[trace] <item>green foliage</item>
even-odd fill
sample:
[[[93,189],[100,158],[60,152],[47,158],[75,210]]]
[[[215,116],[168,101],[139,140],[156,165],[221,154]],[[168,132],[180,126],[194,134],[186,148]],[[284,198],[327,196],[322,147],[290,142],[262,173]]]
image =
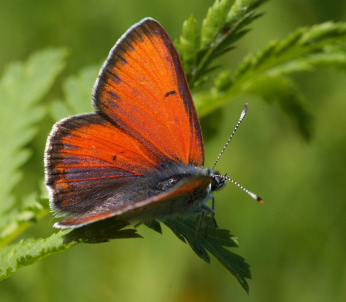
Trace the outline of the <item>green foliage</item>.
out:
[[[37,201],[37,196],[34,192],[19,202],[15,200],[12,192],[21,177],[19,167],[29,159],[31,153],[25,147],[34,137],[37,130],[35,126],[44,116],[45,108],[40,102],[51,86],[64,65],[65,50],[48,49],[32,55],[25,64],[19,63],[10,64],[5,71],[0,83],[0,111],[2,115],[0,121],[0,128],[6,130],[1,132],[0,158],[1,162],[0,183],[0,201],[0,247],[6,246],[36,221],[48,213],[48,203],[44,200]],[[18,262],[16,266],[13,261],[9,261],[9,256],[18,255],[28,247],[35,249],[35,240],[33,239],[27,244],[23,242],[2,250],[1,265],[3,266],[1,274],[8,276],[10,272],[21,266]]]
[[[57,100],[53,102],[50,112],[54,120],[59,120],[65,117],[82,113],[91,112],[92,110],[91,102],[85,102],[91,99],[91,89],[93,86],[97,77],[100,68],[91,66],[84,69],[80,72],[78,76],[71,76],[67,78],[63,84],[64,100]]]
[[[17,243],[11,245],[0,250],[0,280],[7,278],[13,273],[20,268],[33,264],[39,260],[46,257],[69,249],[78,242],[72,241],[66,244],[64,241],[64,236],[71,231],[69,230],[64,230],[52,235],[48,238],[44,239],[31,238],[26,240],[22,240]]]
[[[19,167],[25,163],[30,157],[30,151],[25,148],[26,144],[32,140],[37,130],[35,126],[43,117],[45,112],[45,107],[40,102],[53,83],[57,75],[62,69],[64,65],[64,58],[66,53],[64,50],[48,49],[47,50],[38,52],[30,57],[25,64],[19,63],[10,64],[5,71],[0,83],[0,111],[2,114],[0,121],[0,128],[6,130],[1,132],[0,158],[1,162],[0,181],[0,218],[0,247],[9,242],[23,231],[37,219],[47,212],[48,207],[36,200],[37,195],[33,193],[20,202],[16,201],[12,193],[21,176]]]
[[[45,239],[38,238],[38,239],[31,238],[27,240],[22,240],[17,243],[5,247],[0,250],[0,280],[7,278],[18,269],[33,264],[43,258],[69,249],[78,243],[101,243],[109,241],[111,239],[134,238],[141,238],[134,229],[123,229],[131,224],[127,223],[129,222],[109,219],[109,220],[98,222],[80,229],[72,229],[60,231]],[[24,211],[21,215],[25,215]]]
[[[196,229],[198,228],[199,218],[195,219],[167,219],[163,222],[184,242],[187,241],[190,246],[198,256],[210,264],[210,259],[207,250],[217,258],[220,262],[223,265],[235,276],[243,288],[248,292],[249,288],[246,278],[251,278],[251,273],[248,265],[242,257],[230,251],[226,248],[233,247],[239,247],[236,239],[228,230],[224,229],[216,228],[213,219],[209,219],[200,226],[199,235],[196,242]]]
[[[106,242],[112,239],[135,238],[143,238],[138,234],[136,229],[126,228],[131,225],[129,222],[117,219],[118,218],[111,218],[105,220],[99,221],[81,228],[74,229],[69,233],[64,235],[66,243],[77,241],[85,243],[99,243]]]
[[[6,129],[6,131],[1,131],[0,160],[1,160],[0,183],[0,212],[3,207],[9,208],[13,201],[11,196],[11,192],[21,176],[18,168],[26,162],[30,155],[30,151],[22,147],[32,140],[36,132],[35,124],[43,118],[45,111],[44,106],[39,102],[51,86],[57,75],[62,69],[64,65],[63,59],[66,53],[63,50],[51,49],[38,52],[31,56],[25,64],[19,63],[10,64],[5,70],[4,74],[0,82],[0,111],[2,114],[0,121],[0,129]]]
[[[49,212],[48,199],[41,199],[37,200],[36,194],[32,193],[22,200],[19,206],[13,206],[6,211],[1,211],[0,230],[0,248],[5,246],[19,236],[23,232],[33,224],[35,223]]]
[[[201,117],[223,106],[240,95],[249,94],[254,94],[271,103],[276,103],[289,116],[305,139],[311,138],[312,128],[312,118],[306,107],[306,102],[296,83],[287,76],[298,72],[313,71],[317,65],[345,68],[346,60],[345,46],[346,36],[346,24],[328,22],[310,27],[300,28],[283,40],[272,41],[255,55],[248,55],[239,65],[235,71],[224,70],[214,75],[214,83],[208,90],[198,91],[193,95]],[[211,65],[216,58],[233,48],[234,43],[248,31],[247,26],[260,16],[255,9],[265,1],[253,1],[241,0],[235,2],[233,6],[229,7],[231,1],[216,1],[209,11],[203,22],[201,34],[198,30],[198,24],[192,16],[183,24],[183,33],[178,45],[191,87],[197,88],[208,80],[209,82],[211,76],[209,72],[216,69]]]
[[[247,56],[234,71],[225,69],[216,71],[215,60],[232,49],[237,41],[249,31],[248,26],[261,15],[256,9],[266,1],[237,0],[234,4],[227,0],[214,1],[200,27],[193,16],[184,22],[182,36],[177,44],[191,88],[195,91],[194,97],[200,116],[207,115],[239,96],[249,93],[256,95],[269,103],[276,103],[290,117],[305,138],[311,137],[312,119],[306,107],[307,101],[290,75],[299,72],[313,71],[316,66],[330,66],[344,69],[346,65],[346,24],[330,22],[310,27],[300,28],[284,39],[271,42],[256,54]],[[64,98],[45,106],[40,102],[53,84],[64,63],[65,51],[51,49],[35,53],[25,64],[18,63],[8,66],[0,82],[0,127],[7,130],[1,133],[0,158],[1,162],[0,183],[0,270],[0,279],[6,278],[21,267],[30,265],[43,258],[68,249],[78,243],[99,243],[118,238],[140,238],[139,234],[126,222],[109,219],[75,230],[60,231],[45,239],[27,239],[8,245],[49,211],[48,199],[37,199],[37,193],[33,192],[22,200],[15,200],[13,192],[21,177],[21,166],[28,161],[30,154],[27,145],[34,139],[37,125],[43,118],[45,112],[49,112],[54,121],[70,115],[92,111],[90,104],[91,89],[97,76],[98,68],[94,67],[85,68],[76,76],[70,76],[63,83]],[[194,219],[188,220],[171,219],[163,221],[182,241],[187,242],[200,258],[208,262],[210,258],[208,252],[212,254],[235,276],[244,289],[248,291],[247,279],[251,277],[249,266],[243,258],[233,253],[228,248],[238,247],[234,236],[227,230],[215,228],[209,220],[201,227],[197,248],[195,238],[198,221]],[[161,233],[161,227],[158,221],[145,224],[150,228]]]
[[[205,83],[209,78],[209,72],[216,68],[211,65],[214,60],[234,47],[234,43],[242,37],[249,30],[245,27],[261,15],[256,13],[256,8],[265,2],[265,0],[236,0],[232,6],[233,1],[227,0],[215,1],[209,10],[202,24],[201,33],[199,31],[197,22],[193,16],[184,22],[182,35],[177,46],[179,50],[187,77],[191,88],[195,89]]]

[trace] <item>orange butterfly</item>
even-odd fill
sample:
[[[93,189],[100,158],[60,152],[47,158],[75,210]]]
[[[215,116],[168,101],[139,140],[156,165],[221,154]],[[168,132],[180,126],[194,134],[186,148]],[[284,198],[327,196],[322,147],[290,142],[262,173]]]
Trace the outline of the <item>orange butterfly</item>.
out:
[[[54,126],[48,140],[45,153],[46,181],[51,197],[51,206],[57,216],[67,216],[69,219],[55,224],[56,228],[75,228],[110,217],[119,216],[125,220],[149,221],[156,218],[163,219],[168,216],[184,216],[213,210],[204,203],[212,197],[212,193],[222,188],[230,179],[211,169],[204,169],[204,145],[200,124],[178,53],[170,37],[158,22],[150,18],[146,18],[129,29],[112,49],[101,71],[94,87],[93,102],[95,113],[77,115],[62,120]],[[253,198],[262,201],[257,195],[248,192]]]

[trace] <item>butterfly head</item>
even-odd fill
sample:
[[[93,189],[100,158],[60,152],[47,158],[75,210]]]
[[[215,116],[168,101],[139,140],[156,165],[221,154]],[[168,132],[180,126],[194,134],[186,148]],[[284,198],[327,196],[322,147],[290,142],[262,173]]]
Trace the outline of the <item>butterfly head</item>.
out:
[[[208,169],[208,173],[211,178],[212,178],[211,189],[212,192],[219,190],[225,186],[229,179],[227,175],[223,175],[219,173],[220,172],[214,170]]]

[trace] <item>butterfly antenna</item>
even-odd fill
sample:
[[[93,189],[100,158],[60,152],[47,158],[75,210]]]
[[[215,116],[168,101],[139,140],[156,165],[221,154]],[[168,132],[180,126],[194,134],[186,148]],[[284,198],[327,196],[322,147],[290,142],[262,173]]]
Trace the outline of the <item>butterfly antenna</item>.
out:
[[[216,160],[214,164],[213,169],[214,170],[219,160],[228,146],[235,134],[241,123],[245,117],[248,109],[248,104],[246,103],[239,119],[230,137],[223,148]]]
[[[229,181],[233,183],[245,192],[249,194],[252,198],[256,200],[260,203],[263,203],[263,199],[254,193],[253,193],[247,189],[238,182],[234,180],[233,179],[228,177],[228,175],[225,175],[226,179]]]

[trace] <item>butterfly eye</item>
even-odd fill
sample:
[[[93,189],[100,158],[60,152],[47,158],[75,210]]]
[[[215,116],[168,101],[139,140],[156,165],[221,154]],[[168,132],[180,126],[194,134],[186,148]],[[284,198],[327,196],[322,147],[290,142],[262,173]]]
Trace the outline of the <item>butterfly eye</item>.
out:
[[[211,190],[214,191],[216,190],[219,184],[218,180],[215,178],[213,178],[211,185]]]
[[[225,177],[221,175],[213,175],[213,177],[211,185],[211,190],[214,191],[221,189],[224,185],[225,185],[226,181]]]

